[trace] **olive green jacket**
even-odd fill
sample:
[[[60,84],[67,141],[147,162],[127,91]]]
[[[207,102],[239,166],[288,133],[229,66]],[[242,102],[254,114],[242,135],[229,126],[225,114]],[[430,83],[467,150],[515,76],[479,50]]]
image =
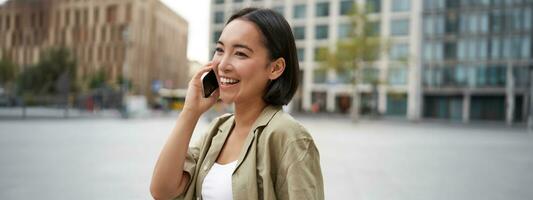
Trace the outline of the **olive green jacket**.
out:
[[[238,158],[238,162],[232,177],[232,188],[234,200],[271,199],[288,199],[307,200],[324,199],[324,192],[322,175],[320,165],[319,153],[312,138],[305,128],[301,125],[288,114],[283,112],[280,107],[267,106],[258,117],[245,141],[243,148]],[[234,118],[232,114],[226,114],[212,121],[207,132],[195,144],[191,144],[185,162],[184,171],[191,176],[185,192],[176,199],[201,199],[202,183],[208,172],[216,160],[234,124]]]

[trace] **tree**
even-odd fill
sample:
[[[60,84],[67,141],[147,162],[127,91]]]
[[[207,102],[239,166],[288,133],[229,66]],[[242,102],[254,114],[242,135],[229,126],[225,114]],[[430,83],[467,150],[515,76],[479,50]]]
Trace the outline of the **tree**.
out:
[[[0,61],[0,86],[5,87],[6,89],[10,88],[9,85],[10,85],[13,80],[14,82],[17,72],[17,65],[16,65],[10,60],[6,58],[2,58]]]
[[[54,47],[46,50],[42,52],[40,61],[22,73],[19,78],[19,93],[31,92],[37,94],[51,94],[60,92],[60,90],[65,90],[65,92],[76,91],[77,87],[76,80],[76,60],[68,48],[60,47]],[[69,88],[63,88],[66,84]]]
[[[388,49],[389,43],[387,39],[381,38],[375,29],[376,24],[372,24],[369,20],[366,12],[363,6],[354,5],[349,16],[350,20],[350,30],[347,38],[341,39],[336,43],[336,48],[332,50],[326,49],[319,50],[318,55],[321,62],[321,67],[335,70],[339,73],[350,73],[350,81],[353,93],[352,97],[351,114],[353,121],[358,121],[360,110],[360,95],[358,89],[358,83],[362,81],[361,71],[361,67],[369,65],[379,59],[380,55]],[[373,90],[377,90],[377,85],[380,84],[379,77],[368,77],[366,82],[370,82],[373,87]]]

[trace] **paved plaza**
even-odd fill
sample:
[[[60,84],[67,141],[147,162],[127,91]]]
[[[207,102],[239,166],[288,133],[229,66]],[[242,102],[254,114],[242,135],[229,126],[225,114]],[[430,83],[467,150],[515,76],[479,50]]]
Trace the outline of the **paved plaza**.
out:
[[[527,133],[524,128],[507,127],[501,124],[472,124],[468,125],[440,122],[413,123],[399,120],[364,120],[356,124],[340,117],[320,117],[296,116],[313,135],[320,152],[325,185],[326,199],[404,200],[451,199],[460,200],[483,199],[518,199],[529,200],[533,198],[533,135]],[[125,120],[113,118],[99,119],[53,119],[5,120],[0,122],[0,199],[16,200],[29,199],[78,199],[82,200],[151,199],[148,189],[153,168],[159,152],[174,124],[175,116]],[[201,133],[206,129],[207,121],[201,119],[196,132]]]

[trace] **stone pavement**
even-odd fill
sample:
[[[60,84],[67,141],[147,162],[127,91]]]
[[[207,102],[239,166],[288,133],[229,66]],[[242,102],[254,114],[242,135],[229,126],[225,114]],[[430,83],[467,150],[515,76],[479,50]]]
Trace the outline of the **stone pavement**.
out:
[[[320,151],[325,185],[326,199],[361,199],[378,200],[403,199],[407,200],[428,199],[533,199],[533,136],[521,128],[510,128],[500,125],[467,125],[429,122],[419,123],[385,120],[370,121],[364,120],[356,124],[351,123],[346,119],[335,117],[331,118],[296,116],[312,134]],[[0,121],[0,199],[146,199],[150,199],[149,184],[151,173],[159,152],[174,124],[174,117],[155,117],[147,119],[112,119],[22,120]],[[196,137],[205,130],[207,122],[203,119],[198,125]]]

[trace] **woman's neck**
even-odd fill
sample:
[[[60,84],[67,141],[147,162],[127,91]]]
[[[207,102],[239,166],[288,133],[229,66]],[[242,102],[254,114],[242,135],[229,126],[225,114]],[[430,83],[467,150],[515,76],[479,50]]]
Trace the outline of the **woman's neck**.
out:
[[[259,116],[263,110],[267,105],[262,99],[258,101],[252,101],[235,104],[235,124],[236,128],[250,128]]]

